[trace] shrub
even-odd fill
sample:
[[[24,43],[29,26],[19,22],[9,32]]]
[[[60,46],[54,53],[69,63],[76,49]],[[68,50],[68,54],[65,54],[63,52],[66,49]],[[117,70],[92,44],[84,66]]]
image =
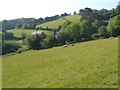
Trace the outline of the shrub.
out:
[[[118,15],[115,17],[110,21],[109,22],[108,26],[107,27],[108,33],[109,31],[110,36],[116,37],[116,36],[120,35],[120,15]]]
[[[2,38],[6,40],[10,40],[14,39],[14,34],[11,32],[4,31],[2,34]]]
[[[101,26],[98,30],[100,37],[105,38],[109,37],[109,35],[105,26]]]
[[[27,43],[29,49],[39,50],[41,47],[40,43],[44,40],[43,39],[41,35],[37,35],[33,36],[27,37],[25,41],[27,41],[23,43]]]
[[[2,53],[3,55],[9,53],[17,51],[21,46],[21,43],[17,41],[3,41],[2,44]]]
[[[100,37],[101,36],[97,33],[96,33],[92,35],[92,38],[95,39],[99,39]]]
[[[41,44],[41,48],[50,48],[54,46],[56,46],[57,42],[56,38],[52,36],[49,36],[49,37],[45,39],[45,40],[40,43]]]

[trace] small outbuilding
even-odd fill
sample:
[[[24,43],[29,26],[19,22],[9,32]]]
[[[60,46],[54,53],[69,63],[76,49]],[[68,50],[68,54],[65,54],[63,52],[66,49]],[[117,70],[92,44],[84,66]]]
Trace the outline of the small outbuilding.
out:
[[[44,40],[46,38],[46,34],[44,32],[40,31],[35,31],[32,33],[33,34],[31,35],[36,37],[37,35],[41,35]]]

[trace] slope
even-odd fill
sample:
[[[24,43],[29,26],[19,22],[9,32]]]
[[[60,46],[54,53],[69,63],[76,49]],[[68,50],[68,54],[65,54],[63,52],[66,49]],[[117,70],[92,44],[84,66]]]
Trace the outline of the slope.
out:
[[[75,44],[75,46],[69,46],[65,48],[61,47],[57,47],[45,50],[37,50],[39,51],[32,50],[24,52],[23,53],[10,56],[3,56],[3,88],[61,88],[76,88],[113,88],[118,87],[118,39],[117,38],[113,39],[97,40]]]
[[[36,26],[36,27],[40,27],[44,28],[49,27],[50,28],[57,29],[59,26],[60,25],[62,24],[67,20],[74,22],[79,22],[80,20],[80,15],[70,15],[72,16],[68,16],[60,18],[60,19],[49,22],[44,23]]]

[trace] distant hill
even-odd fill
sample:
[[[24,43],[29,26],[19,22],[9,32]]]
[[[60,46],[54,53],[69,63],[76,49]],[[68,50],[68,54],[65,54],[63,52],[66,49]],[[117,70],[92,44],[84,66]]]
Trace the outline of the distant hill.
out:
[[[50,28],[56,29],[60,26],[59,25],[63,24],[66,20],[73,22],[79,22],[80,20],[80,15],[73,15],[69,16],[66,16],[53,21],[44,23],[42,24],[37,25],[36,28],[38,27],[47,28],[47,27]]]
[[[2,23],[2,29],[5,30],[13,29],[17,27],[18,25],[26,23],[31,23],[35,22],[36,19],[34,18],[22,18],[18,19],[8,20],[3,20]]]

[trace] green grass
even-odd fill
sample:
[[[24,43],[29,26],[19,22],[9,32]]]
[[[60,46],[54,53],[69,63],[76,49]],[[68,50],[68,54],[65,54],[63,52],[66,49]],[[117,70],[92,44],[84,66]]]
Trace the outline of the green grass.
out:
[[[70,16],[67,16],[63,18],[60,18],[60,19],[49,22],[44,23],[37,26],[37,27],[41,27],[40,26],[44,28],[48,27],[51,28],[56,28],[54,29],[58,28],[59,25],[61,25],[67,20],[74,22],[79,22],[80,20],[80,15],[74,15]]]
[[[118,39],[116,38],[117,39],[103,40],[98,40],[80,43],[75,45],[76,46],[69,46],[65,48],[63,46],[61,47],[57,47],[45,50],[37,50],[39,51],[32,50],[24,52],[23,53],[10,56],[3,56],[3,84],[3,88],[54,88],[113,88],[118,87]]]
[[[24,33],[28,36],[29,36],[36,30],[28,29],[14,29],[10,30],[6,30],[9,32],[12,32],[13,33],[15,37],[21,38],[22,37],[21,34]],[[50,31],[40,30],[40,31],[44,32],[49,35],[50,34],[52,33]]]

